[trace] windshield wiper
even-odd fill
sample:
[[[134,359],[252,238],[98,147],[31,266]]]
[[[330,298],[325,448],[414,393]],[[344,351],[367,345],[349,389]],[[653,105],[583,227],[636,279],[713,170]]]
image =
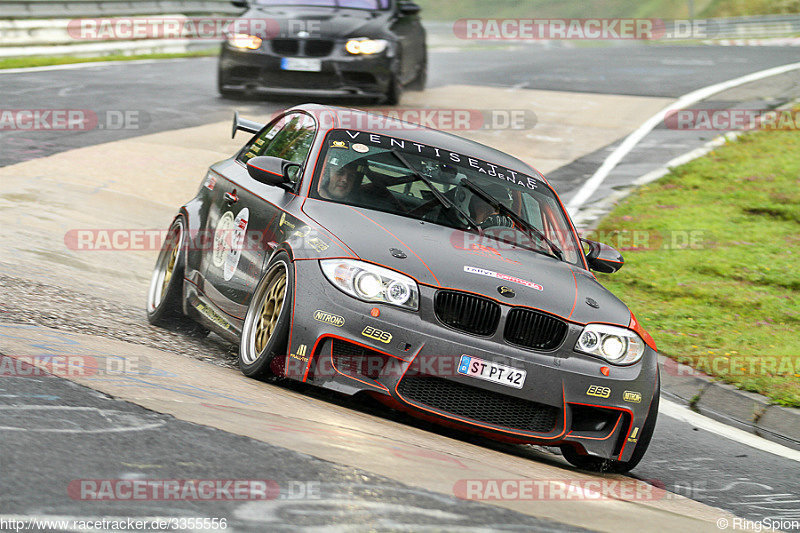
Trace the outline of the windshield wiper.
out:
[[[467,178],[462,178],[461,184],[479,196],[493,207],[510,218],[530,234],[535,236],[547,244],[552,252],[547,254],[563,261],[563,253],[560,248],[544,235],[543,233],[498,200]]]
[[[395,150],[391,150],[391,153],[417,178],[425,183],[429,188],[437,200],[449,211],[455,210],[473,227],[482,235],[483,231],[479,224],[468,214],[444,196],[434,185],[430,178],[419,172],[410,164],[402,154]]]

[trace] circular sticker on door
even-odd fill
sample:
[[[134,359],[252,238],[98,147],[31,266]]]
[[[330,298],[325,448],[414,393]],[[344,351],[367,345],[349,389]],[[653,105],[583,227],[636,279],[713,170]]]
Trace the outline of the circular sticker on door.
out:
[[[223,274],[225,281],[231,280],[238,269],[238,265],[241,255],[245,239],[249,218],[249,210],[245,208],[239,212],[233,224],[233,231],[231,237],[231,247],[225,258]]]
[[[234,224],[234,217],[233,213],[229,211],[224,214],[218,221],[215,231],[213,245],[213,253],[212,257],[213,263],[216,267],[222,267],[225,262],[226,257],[231,248],[232,239]]]

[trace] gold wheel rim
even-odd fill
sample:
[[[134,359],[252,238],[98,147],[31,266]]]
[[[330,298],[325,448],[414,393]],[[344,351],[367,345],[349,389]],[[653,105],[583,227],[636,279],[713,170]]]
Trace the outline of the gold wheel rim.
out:
[[[176,241],[180,241],[175,233],[173,239],[172,248],[169,261],[167,267],[165,271],[161,289],[162,298],[168,286],[173,274],[176,261],[178,254],[179,247]]]
[[[272,282],[265,296],[258,314],[255,336],[255,348],[256,354],[260,354],[265,348],[275,328],[285,299],[287,275],[283,270]]]

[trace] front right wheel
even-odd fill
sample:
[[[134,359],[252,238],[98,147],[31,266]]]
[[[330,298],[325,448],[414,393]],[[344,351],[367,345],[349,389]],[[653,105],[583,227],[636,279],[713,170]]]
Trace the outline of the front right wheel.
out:
[[[255,377],[269,373],[271,362],[278,356],[285,355],[288,342],[288,334],[291,318],[291,311],[293,299],[294,273],[288,254],[280,251],[271,262],[266,273],[256,287],[246,314],[242,331],[238,360],[241,371],[248,376]]]

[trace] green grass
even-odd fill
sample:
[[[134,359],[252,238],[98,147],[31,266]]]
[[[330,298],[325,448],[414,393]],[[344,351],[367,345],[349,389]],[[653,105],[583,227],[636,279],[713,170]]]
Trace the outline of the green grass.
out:
[[[138,60],[145,59],[161,59],[215,56],[220,52],[217,46],[216,48],[180,53],[165,53],[130,55],[111,55],[92,57],[60,56],[58,57],[47,56],[35,57],[21,57],[0,59],[0,69],[20,68],[92,62],[113,61]]]
[[[417,0],[423,8],[423,17],[430,20],[450,20],[473,17],[534,17],[538,18],[555,17],[589,18],[596,17],[609,18],[618,17],[689,18],[689,0],[497,0],[493,2],[482,0],[459,0],[451,3],[440,0]],[[800,0],[694,0],[694,14],[698,17],[715,17],[753,15],[800,12]]]
[[[660,352],[748,391],[762,393],[778,404],[800,407],[800,247],[800,134],[796,131],[764,131],[743,136],[686,165],[629,196],[599,226],[597,236],[613,245],[621,245],[627,264],[615,275],[598,275],[599,281],[631,306],[641,323],[655,337]]]

